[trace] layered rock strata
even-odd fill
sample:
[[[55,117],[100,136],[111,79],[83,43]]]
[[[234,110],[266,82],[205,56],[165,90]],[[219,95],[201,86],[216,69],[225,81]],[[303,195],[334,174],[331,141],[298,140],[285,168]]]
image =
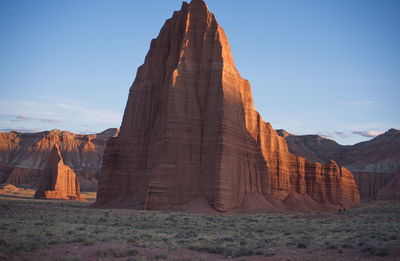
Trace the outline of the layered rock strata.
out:
[[[346,146],[339,144],[332,140],[321,137],[317,135],[304,135],[300,136],[292,135],[283,130],[278,130],[279,135],[284,137],[288,145],[290,152],[323,163],[329,162],[329,160],[334,160],[352,171],[360,191],[361,198],[365,200],[377,200],[379,191],[392,180],[400,167],[400,130],[391,129],[386,132],[368,141]],[[396,184],[395,179],[392,184]],[[394,194],[392,198],[397,198]],[[386,198],[391,198],[387,195]]]
[[[378,192],[387,184],[391,181],[394,176],[394,173],[390,173],[366,172],[362,172],[352,171],[353,175],[360,192],[360,198],[367,201],[372,200],[378,200]]]
[[[395,173],[400,167],[400,131],[395,129],[391,129],[386,132],[368,141],[358,143],[354,145],[341,145],[332,140],[316,135],[292,135],[283,130],[278,130],[279,134],[284,137],[289,147],[290,152],[323,163],[334,160],[353,171],[368,173]]]
[[[54,145],[58,146],[63,157],[65,164],[71,167],[77,174],[83,190],[88,191],[97,191],[97,180],[99,175],[103,153],[106,142],[109,138],[117,135],[119,129],[109,129],[101,133],[89,135],[80,135],[65,131],[55,130],[37,133],[0,132],[0,183],[7,183],[17,185],[22,185],[37,188],[44,170],[47,165],[50,153]]]
[[[34,196],[35,198],[42,199],[52,199],[75,200],[80,200],[80,189],[78,180],[76,175],[72,169],[64,164],[58,146],[55,145],[52,150],[44,173],[41,177],[39,187]]]
[[[181,10],[174,13],[172,18],[166,21],[158,37],[151,42],[151,46],[144,63],[138,70],[136,78],[131,88],[119,135],[108,142],[105,151],[96,204],[100,207],[124,207],[144,209],[176,209],[180,206],[188,206],[192,202],[202,202],[217,211],[247,211],[256,209],[269,211],[279,209],[331,209],[356,206],[359,202],[359,194],[351,172],[333,162],[326,164],[315,163],[290,153],[285,142],[268,123],[264,122],[254,107],[249,81],[243,79],[235,67],[226,35],[202,0],[194,0],[189,4],[183,3]]]

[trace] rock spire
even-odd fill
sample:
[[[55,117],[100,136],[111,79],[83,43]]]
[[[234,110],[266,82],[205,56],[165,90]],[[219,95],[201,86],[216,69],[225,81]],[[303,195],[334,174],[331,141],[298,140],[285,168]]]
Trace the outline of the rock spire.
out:
[[[70,167],[64,165],[63,160],[61,154],[57,145],[55,145],[52,150],[45,170],[41,177],[39,188],[35,194],[34,198],[53,199],[62,199],[77,200],[81,199],[80,194],[79,182],[75,173]]]
[[[359,194],[351,172],[333,162],[325,165],[308,161],[289,152],[285,140],[277,134],[270,124],[264,122],[254,106],[249,82],[241,77],[234,64],[227,37],[214,16],[202,0],[194,0],[189,4],[183,3],[181,11],[174,12],[173,17],[167,20],[156,39],[152,40],[150,48],[143,65],[138,69],[136,78],[131,88],[119,135],[108,142],[105,152],[96,203],[100,207],[123,207],[143,209],[198,209],[211,209],[222,212],[233,211],[274,211],[278,209],[331,209],[355,206],[359,203]]]

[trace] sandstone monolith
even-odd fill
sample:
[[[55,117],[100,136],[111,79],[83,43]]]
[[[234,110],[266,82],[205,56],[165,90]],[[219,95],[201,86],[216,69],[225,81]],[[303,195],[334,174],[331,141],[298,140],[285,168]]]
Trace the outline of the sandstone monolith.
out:
[[[180,11],[174,12],[173,17],[167,20],[157,38],[153,40],[144,63],[138,70],[136,78],[131,88],[119,135],[108,142],[106,147],[95,207],[120,207],[144,209],[187,209],[211,209],[222,212],[269,211],[291,209],[303,210],[348,208],[359,204],[359,193],[351,172],[333,162],[326,164],[315,163],[290,153],[284,138],[280,137],[269,123],[264,122],[254,106],[249,82],[242,78],[235,66],[226,35],[203,0],[194,0],[189,4],[184,2]]]
[[[36,192],[34,196],[35,198],[44,199],[54,199],[77,200],[81,200],[80,189],[78,179],[74,171],[68,166],[64,165],[64,163],[60,152],[58,146],[54,146],[52,150],[45,170],[41,177],[40,182],[39,188]]]

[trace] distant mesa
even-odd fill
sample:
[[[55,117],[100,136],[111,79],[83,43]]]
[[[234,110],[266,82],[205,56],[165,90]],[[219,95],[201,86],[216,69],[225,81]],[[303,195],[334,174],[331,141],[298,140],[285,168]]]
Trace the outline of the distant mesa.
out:
[[[41,178],[39,188],[35,193],[34,197],[38,199],[51,199],[74,200],[81,200],[79,183],[76,175],[72,169],[64,164],[64,163],[57,145],[55,145],[52,150],[48,162],[47,166]]]
[[[119,135],[109,140],[105,151],[95,207],[120,207],[125,208],[186,210],[196,212],[236,212],[298,210],[330,210],[355,207],[359,204],[359,192],[351,172],[332,161],[323,164],[314,162],[290,153],[284,138],[279,136],[269,123],[264,122],[259,113],[255,110],[249,82],[241,77],[234,64],[227,37],[214,16],[202,0],[194,0],[189,4],[184,2],[180,11],[174,12],[173,17],[166,21],[157,38],[153,40],[143,65],[139,67],[136,78],[131,88]]]
[[[351,170],[357,183],[360,193],[361,198],[367,200],[398,200],[398,196],[396,190],[390,189],[391,184],[397,184],[397,174],[400,170],[400,131],[395,129],[391,129],[386,132],[368,141],[355,144],[351,146],[344,146],[339,144],[334,141],[315,135],[303,135],[299,136],[293,135],[288,135],[284,136],[289,148],[290,152],[322,163],[326,163],[332,159]],[[393,193],[391,197],[389,193]]]

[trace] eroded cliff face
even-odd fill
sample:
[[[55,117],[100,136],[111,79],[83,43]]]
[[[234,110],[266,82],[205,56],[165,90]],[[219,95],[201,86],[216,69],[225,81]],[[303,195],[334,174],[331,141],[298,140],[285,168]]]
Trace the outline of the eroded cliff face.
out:
[[[96,191],[97,187],[97,177],[100,171],[103,152],[107,140],[118,133],[118,129],[109,129],[101,133],[90,135],[79,135],[64,131],[54,130],[45,132],[35,133],[0,132],[0,183],[4,182],[16,185],[24,185],[37,188],[42,174],[47,165],[50,154],[54,145],[58,146],[63,157],[65,164],[71,167],[77,174],[82,186],[83,190]]]
[[[54,145],[48,160],[46,167],[43,171],[43,175],[41,175],[40,180],[39,188],[35,193],[34,197],[40,199],[51,199],[74,200],[80,200],[80,189],[78,180],[76,175],[72,169],[64,164],[61,154],[57,145]]]
[[[400,199],[400,169],[398,172],[394,174],[391,180],[387,183],[378,191],[377,195],[377,199],[380,200],[394,200],[399,201]]]
[[[235,67],[226,35],[202,0],[194,0],[189,4],[183,3],[181,10],[174,13],[172,18],[166,21],[157,38],[153,40],[144,64],[140,67],[130,92],[119,136],[110,140],[105,151],[96,204],[101,207],[128,207],[146,209],[175,209],[179,206],[201,201],[218,211],[237,211],[286,209],[339,208],[355,206],[359,203],[359,194],[351,173],[333,162],[325,165],[311,162],[289,153],[285,140],[276,133],[269,123],[265,123],[255,110],[249,82],[243,79]]]
[[[349,146],[344,146],[339,144],[334,141],[315,135],[309,135],[297,136],[289,134],[283,130],[279,130],[280,136],[284,137],[288,145],[290,152],[300,155],[319,162],[325,163],[331,160],[336,160],[339,164],[348,168],[352,171],[359,189],[361,198],[368,200],[377,200],[379,191],[392,180],[400,168],[400,130],[391,129],[386,132],[368,141]],[[386,192],[386,199],[391,198]],[[398,197],[394,194],[392,198],[396,199]],[[395,180],[390,184],[397,184]],[[395,190],[386,190],[395,193]]]
[[[330,160],[334,160],[353,171],[375,173],[395,173],[400,167],[400,130],[391,129],[386,132],[368,141],[346,146],[339,144],[332,140],[321,137],[317,135],[304,135],[300,136],[284,134],[285,130],[280,130],[281,136],[284,136],[291,152],[311,159],[320,162],[324,163]]]

